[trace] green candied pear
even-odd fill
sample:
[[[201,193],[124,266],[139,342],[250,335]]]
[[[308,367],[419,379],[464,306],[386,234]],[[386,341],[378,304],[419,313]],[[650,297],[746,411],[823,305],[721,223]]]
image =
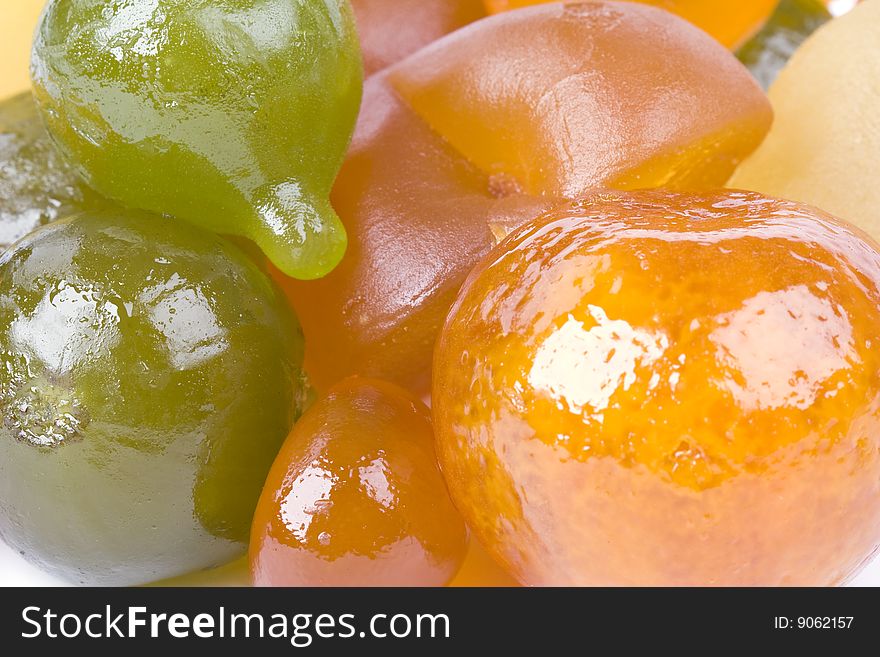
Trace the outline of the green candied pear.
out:
[[[178,217],[217,232],[251,238],[284,273],[300,279],[318,278],[334,268],[346,250],[345,230],[327,199],[352,133],[360,102],[362,70],[353,14],[347,0],[49,0],[37,31],[32,54],[33,89],[51,135],[93,188],[124,205]]]
[[[30,93],[24,93],[0,103],[0,250],[4,250],[17,240],[39,227],[62,217],[103,203],[96,194],[83,184],[75,171],[57,151],[47,133]]]
[[[253,512],[270,465],[305,402],[306,386],[301,367],[303,344],[298,323],[275,285],[248,257],[224,238],[172,219],[117,209],[83,213],[51,223],[20,240],[0,260],[0,537],[34,563],[65,579],[87,584],[120,585],[144,583],[226,563],[245,552]]]
[[[749,69],[760,84],[767,91],[793,54],[810,35],[832,18],[823,0],[782,0],[775,11],[762,30],[758,33],[737,52],[737,56]]]

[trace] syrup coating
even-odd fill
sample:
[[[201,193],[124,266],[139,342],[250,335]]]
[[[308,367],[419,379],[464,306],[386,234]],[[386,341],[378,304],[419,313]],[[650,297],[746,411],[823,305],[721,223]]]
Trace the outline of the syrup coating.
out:
[[[441,335],[435,358],[433,404],[440,460],[455,501],[479,540],[524,583],[538,585],[825,585],[844,583],[877,549],[880,539],[880,256],[866,236],[820,211],[744,191],[698,195],[660,192],[603,195],[554,211],[520,230],[486,258],[468,279]]]
[[[337,384],[311,407],[293,429],[272,467],[254,518],[250,556],[254,584],[262,586],[443,586],[455,575],[466,553],[467,537],[464,523],[452,504],[436,460],[429,409],[406,392],[385,382],[351,378]]]
[[[715,187],[724,183],[737,163],[757,146],[771,123],[771,112],[761,89],[730,53],[685,21],[651,7],[629,3],[595,2],[573,5],[547,5],[487,18],[455,32],[369,79],[354,140],[331,197],[350,235],[349,249],[338,268],[322,280],[304,283],[282,281],[303,323],[308,342],[307,369],[320,388],[354,373],[390,380],[421,393],[429,388],[431,352],[445,315],[467,273],[505,232],[551,208],[563,196],[578,196],[598,187]]]

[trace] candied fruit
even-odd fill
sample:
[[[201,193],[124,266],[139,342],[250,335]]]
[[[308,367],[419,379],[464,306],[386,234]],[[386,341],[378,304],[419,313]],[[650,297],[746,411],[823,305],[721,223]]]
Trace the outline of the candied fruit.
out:
[[[452,503],[437,463],[429,410],[419,401],[392,384],[353,377],[337,384],[311,407],[293,429],[272,467],[254,518],[250,556],[254,584],[265,586],[437,586],[447,583],[459,568],[467,546],[465,525]]]
[[[329,272],[343,256],[346,243],[345,230],[327,198],[354,128],[360,99],[362,68],[353,14],[347,0],[261,0],[113,2],[102,0],[49,0],[36,33],[31,66],[35,95],[51,136],[93,189],[123,205],[187,220],[211,231],[253,239],[276,266],[294,278],[314,278]]]
[[[0,258],[0,537],[29,560],[66,581],[96,585],[140,584],[222,564],[245,552],[254,508],[273,459],[303,405],[306,392],[302,369],[302,334],[280,291],[242,252],[221,237],[170,219],[115,209],[100,212],[93,210],[61,219],[26,236]]]
[[[694,194],[650,191],[604,194],[553,211],[515,232],[472,272],[452,310],[436,349],[432,400],[440,461],[455,502],[480,542],[525,585],[829,585],[845,582],[880,545],[880,253],[857,231],[817,209],[748,192]]]

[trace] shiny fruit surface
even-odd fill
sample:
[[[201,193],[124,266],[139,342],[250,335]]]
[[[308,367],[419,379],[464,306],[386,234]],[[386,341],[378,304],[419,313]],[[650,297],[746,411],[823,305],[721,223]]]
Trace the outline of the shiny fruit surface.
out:
[[[272,460],[301,409],[304,387],[301,366],[303,344],[298,325],[270,280],[243,253],[221,238],[172,219],[118,212],[75,214],[33,232],[0,257],[0,514],[0,537],[27,559],[55,575],[74,582],[104,585],[139,584],[222,564],[246,550],[252,515]]]
[[[395,63],[441,37],[485,16],[486,13],[481,0],[350,0],[356,18],[364,62],[364,73],[368,76]]]
[[[880,103],[880,50],[877,46],[880,32],[880,0],[868,0],[846,15],[835,19],[817,31],[795,54],[771,88],[770,97],[776,112],[776,119],[766,141],[736,172],[730,185],[812,204],[855,224],[880,240],[880,187],[876,183],[874,172],[880,167],[880,114],[874,110]]]
[[[760,143],[773,117],[763,92],[735,58],[702,32],[671,14],[633,3],[594,2],[577,5],[546,5],[483,19],[442,39],[369,79],[353,144],[331,196],[350,236],[349,250],[338,268],[321,281],[283,282],[301,318],[308,342],[307,367],[320,388],[354,373],[389,380],[421,392],[429,387],[431,351],[446,313],[467,273],[507,230],[539,215],[565,196],[576,197],[598,187],[630,188],[664,186],[688,189],[723,185],[737,164]]]
[[[436,460],[429,410],[420,402],[392,384],[352,377],[336,385],[310,408],[294,428],[272,467],[254,519],[250,555],[254,584],[265,586],[439,586],[448,582],[458,570],[467,546],[465,525],[451,501]]]
[[[434,374],[433,403],[439,457],[453,498],[477,538],[526,585],[832,585],[846,581],[880,546],[880,255],[867,237],[819,210],[746,192],[694,194],[638,192],[629,194],[609,193],[557,210],[519,230],[480,264],[463,287],[437,346]]]
[[[634,0],[656,6],[680,16],[709,33],[727,47],[733,49],[741,45],[750,37],[756,33],[773,12],[779,0]],[[554,1],[555,0],[485,0],[486,9],[491,13],[496,13]]]
[[[184,219],[216,232],[251,238],[281,270],[297,278],[313,278],[325,274],[337,264],[345,250],[346,234],[327,197],[355,125],[360,97],[362,72],[354,19],[347,0],[263,0],[107,2],[103,0],[49,0],[35,37],[32,70],[35,94],[51,135],[93,188],[124,205]]]
[[[97,196],[82,183],[74,170],[58,153],[44,127],[30,93],[25,93],[0,102],[0,250],[7,248],[14,242],[41,226],[64,216],[101,203]]]

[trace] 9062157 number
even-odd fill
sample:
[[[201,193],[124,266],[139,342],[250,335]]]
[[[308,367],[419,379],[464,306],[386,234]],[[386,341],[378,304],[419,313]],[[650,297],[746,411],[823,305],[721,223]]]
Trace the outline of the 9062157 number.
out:
[[[796,620],[796,627],[799,629],[848,629],[851,627],[854,617],[848,617],[844,616],[836,617],[809,617],[798,617]]]

